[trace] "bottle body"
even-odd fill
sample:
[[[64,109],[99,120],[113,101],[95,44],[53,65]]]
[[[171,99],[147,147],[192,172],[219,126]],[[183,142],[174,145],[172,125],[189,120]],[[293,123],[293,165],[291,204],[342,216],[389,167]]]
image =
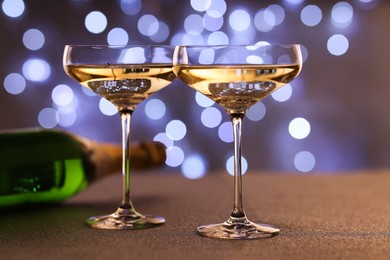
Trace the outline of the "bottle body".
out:
[[[122,167],[122,145],[96,142],[89,139],[59,130],[35,129],[37,130],[24,130],[5,132],[0,132],[0,207],[12,206],[26,204],[41,204],[58,203],[85,189],[90,183],[113,173],[120,172]],[[158,142],[146,141],[130,145],[130,161],[133,169],[147,169],[165,164],[166,154],[165,146]]]
[[[40,131],[4,133],[0,135],[0,206],[7,206],[28,203],[55,203],[63,200],[86,188],[89,182],[93,177],[95,167],[89,159],[88,152],[73,136],[57,131],[44,130]]]

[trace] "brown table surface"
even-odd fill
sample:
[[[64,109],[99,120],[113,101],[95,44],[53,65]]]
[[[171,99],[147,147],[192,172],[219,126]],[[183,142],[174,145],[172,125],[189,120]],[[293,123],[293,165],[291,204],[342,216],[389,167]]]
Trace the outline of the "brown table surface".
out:
[[[121,178],[119,174],[109,177],[94,184],[89,188],[61,205],[52,207],[1,212],[0,221],[0,259],[235,259],[390,259],[390,170],[377,170],[346,173],[336,175],[311,173],[307,174],[290,174],[249,172],[243,176],[244,190],[244,207],[249,219],[256,222],[272,224],[282,229],[279,235],[271,238],[256,240],[222,240],[203,237],[197,234],[195,230],[198,225],[221,222],[227,219],[232,207],[233,178],[222,172],[213,172],[198,180],[188,180],[178,174],[163,174],[159,171],[148,173],[133,173],[132,178],[132,198],[134,206],[139,212],[157,214],[165,217],[168,222],[156,228],[141,230],[99,230],[87,227],[83,222],[88,216],[110,213],[117,207],[121,191]]]

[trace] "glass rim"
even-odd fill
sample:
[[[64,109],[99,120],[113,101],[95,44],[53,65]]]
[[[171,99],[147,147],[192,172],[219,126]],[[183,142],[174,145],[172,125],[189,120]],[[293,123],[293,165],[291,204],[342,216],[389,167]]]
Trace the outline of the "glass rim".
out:
[[[226,44],[206,45],[185,45],[187,44],[179,45],[174,45],[175,47],[200,48],[209,47],[211,48],[215,47],[219,48],[224,47],[234,47],[238,48],[249,47],[258,47],[256,48],[269,46],[282,47],[287,47],[300,46],[303,44],[297,43],[269,43],[267,44]]]
[[[167,47],[174,48],[175,46],[176,45],[171,45],[165,44],[167,45],[161,44],[162,45],[154,44],[150,45],[146,44],[142,44],[118,45],[100,44],[66,44],[63,46],[67,48],[71,47],[72,48],[77,47],[82,48],[80,47],[87,48],[91,48],[95,47],[100,48],[122,48],[141,47]]]

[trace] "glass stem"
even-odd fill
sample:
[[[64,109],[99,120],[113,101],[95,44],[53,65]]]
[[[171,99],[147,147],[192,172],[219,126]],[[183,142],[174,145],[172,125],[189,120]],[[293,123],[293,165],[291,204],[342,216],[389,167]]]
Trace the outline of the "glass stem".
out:
[[[130,195],[130,138],[130,124],[132,113],[132,111],[128,110],[124,110],[120,112],[122,128],[122,199],[120,207],[122,209],[133,209],[133,206],[131,202]]]
[[[234,200],[233,209],[231,215],[231,220],[236,219],[241,219],[246,218],[243,207],[242,196],[242,177],[241,154],[241,142],[242,124],[245,114],[241,113],[231,113],[230,115],[233,127],[234,141]]]

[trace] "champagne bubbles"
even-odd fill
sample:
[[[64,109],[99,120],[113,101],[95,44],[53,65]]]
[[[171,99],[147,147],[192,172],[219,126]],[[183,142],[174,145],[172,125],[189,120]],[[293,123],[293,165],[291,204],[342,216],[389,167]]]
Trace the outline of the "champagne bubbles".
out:
[[[93,33],[94,34],[98,34],[102,32],[106,29],[107,25],[107,19],[105,15],[102,12],[98,11],[92,11],[86,16],[85,21],[85,26],[89,32]]]

